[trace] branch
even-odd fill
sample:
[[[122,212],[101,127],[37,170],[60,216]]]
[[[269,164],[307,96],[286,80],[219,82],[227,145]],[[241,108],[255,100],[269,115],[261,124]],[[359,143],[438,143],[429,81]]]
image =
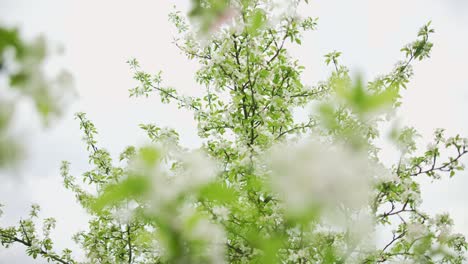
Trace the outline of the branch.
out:
[[[436,155],[434,155],[433,163],[430,169],[422,170],[423,169],[419,166],[417,166],[419,170],[417,170],[419,171],[410,175],[412,176],[417,176],[421,174],[426,174],[435,171],[443,171],[441,172],[451,171],[445,169],[454,163],[457,163],[459,159],[467,153],[468,153],[468,149],[467,151],[464,147],[463,150],[464,151],[458,152],[458,156],[448,162],[438,167],[437,168],[435,163],[436,159]]]
[[[42,257],[51,259],[59,263],[66,264],[74,264],[77,263],[73,260],[68,261],[61,258],[55,253],[44,251],[41,247],[38,252]],[[7,239],[21,244],[27,247],[32,247],[32,243],[28,241],[26,241],[15,236],[8,236],[4,234],[0,233],[0,237],[6,238]]]

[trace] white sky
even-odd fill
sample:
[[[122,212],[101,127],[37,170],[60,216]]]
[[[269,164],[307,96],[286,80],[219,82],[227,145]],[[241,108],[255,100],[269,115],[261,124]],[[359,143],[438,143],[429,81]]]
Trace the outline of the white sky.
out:
[[[174,3],[181,7],[187,7],[187,1],[144,0],[119,0],[0,0],[0,21],[12,25],[19,25],[28,38],[43,32],[53,44],[62,44],[65,48],[65,56],[51,61],[50,68],[65,67],[73,73],[79,97],[68,109],[63,119],[47,130],[40,129],[37,120],[30,112],[26,104],[22,110],[20,125],[25,129],[26,145],[30,147],[29,157],[20,170],[0,174],[0,202],[6,205],[4,218],[0,219],[0,224],[13,224],[22,216],[26,216],[29,205],[34,202],[42,206],[44,214],[58,218],[56,235],[58,248],[68,247],[76,248],[68,237],[86,227],[86,216],[75,203],[73,195],[62,188],[59,167],[61,160],[70,160],[73,174],[79,176],[87,167],[87,159],[77,122],[73,118],[73,113],[84,110],[99,130],[99,145],[108,149],[115,157],[126,145],[145,143],[145,135],[138,128],[139,123],[155,123],[176,128],[181,134],[182,143],[188,146],[196,146],[198,142],[191,114],[166,105],[161,105],[156,97],[145,99],[129,99],[127,90],[135,86],[125,60],[132,57],[138,58],[147,71],[163,70],[165,82],[188,94],[196,94],[200,92],[192,77],[196,67],[195,63],[187,61],[171,43],[174,31],[166,18]],[[436,30],[432,58],[415,66],[415,76],[404,96],[404,105],[400,112],[402,122],[417,127],[426,143],[435,128],[444,127],[451,133],[461,133],[468,136],[468,106],[468,79],[465,72],[468,67],[468,3],[462,0],[311,0],[304,13],[319,17],[319,30],[306,36],[301,47],[293,48],[292,52],[307,69],[304,79],[311,84],[325,77],[327,72],[323,62],[323,54],[335,50],[343,51],[343,62],[356,72],[364,73],[367,79],[388,72],[401,56],[399,49],[408,42],[414,40],[419,27],[431,19]],[[433,185],[424,185],[424,208],[430,212],[450,212],[455,221],[457,230],[468,236],[468,215],[465,211],[468,195],[465,190],[468,185],[468,173],[462,173],[455,178]],[[0,264],[28,263],[43,263],[27,258],[21,246],[6,250],[0,247]],[[386,157],[393,158],[389,152]]]

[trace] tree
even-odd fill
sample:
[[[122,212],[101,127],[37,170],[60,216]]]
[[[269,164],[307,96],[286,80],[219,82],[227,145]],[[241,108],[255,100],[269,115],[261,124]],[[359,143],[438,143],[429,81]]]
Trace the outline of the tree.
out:
[[[392,119],[392,113],[400,106],[400,91],[406,88],[412,75],[411,66],[414,62],[428,58],[432,47],[429,37],[434,31],[429,23],[421,28],[415,41],[402,48],[404,60],[397,63],[393,71],[365,84],[360,78],[351,78],[348,69],[338,61],[342,53],[334,51],[325,56],[325,64],[334,69],[328,79],[313,86],[304,85],[301,80],[302,66],[286,52],[288,43],[300,44],[303,32],[316,29],[317,19],[298,17],[295,12],[277,13],[269,0],[244,1],[236,0],[221,8],[230,12],[230,25],[218,24],[208,40],[196,34],[179,11],[169,15],[180,35],[175,44],[191,59],[197,60],[201,66],[194,78],[207,89],[202,98],[181,95],[173,88],[164,85],[161,73],[147,74],[135,59],[128,60],[138,86],[130,90],[130,96],[149,96],[155,92],[163,103],[177,103],[179,107],[193,111],[203,145],[199,149],[189,150],[179,146],[177,131],[152,124],[140,125],[154,144],[141,147],[129,146],[121,153],[118,161],[113,161],[110,154],[95,141],[97,130],[82,112],[76,115],[84,134],[83,138],[89,153],[90,170],[82,174],[83,185],[69,173],[69,162],[63,162],[61,170],[65,188],[74,192],[78,202],[92,215],[88,230],[79,233],[73,238],[85,250],[86,260],[80,262],[73,259],[71,250],[55,253],[50,235],[56,221],[48,217],[43,224],[43,236],[38,233],[35,223],[40,208],[34,204],[29,218],[12,227],[0,229],[0,242],[7,247],[15,243],[26,245],[28,255],[41,256],[56,263],[386,263],[407,261],[417,263],[463,263],[467,244],[463,235],[451,233],[452,220],[445,214],[432,216],[421,210],[419,178],[429,177],[435,180],[463,169],[461,159],[468,151],[468,141],[458,136],[446,137],[442,129],[436,130],[434,140],[425,150],[417,150],[415,141],[416,129],[409,127],[393,131],[394,143],[402,150],[399,163],[389,167],[380,162],[375,141],[380,137],[379,125]],[[293,110],[311,106],[315,109],[305,122],[296,122]],[[381,248],[372,242],[377,229],[389,230],[387,240]],[[294,12],[300,2],[292,1],[290,7]],[[201,1],[200,8],[210,2]]]

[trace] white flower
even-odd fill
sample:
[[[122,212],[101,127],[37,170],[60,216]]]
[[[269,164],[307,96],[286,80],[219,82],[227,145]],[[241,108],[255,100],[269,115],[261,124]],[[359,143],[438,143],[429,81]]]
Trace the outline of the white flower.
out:
[[[144,160],[136,160],[132,167],[136,175],[146,175],[150,178],[152,190],[148,193],[149,197],[152,201],[153,209],[157,211],[163,208],[183,195],[189,194],[193,191],[214,180],[219,170],[218,165],[213,160],[209,159],[207,155],[201,151],[185,152],[179,148],[172,152],[168,150],[162,154],[163,160],[167,163],[146,164]],[[157,150],[164,152],[164,149]],[[167,153],[171,154],[169,157]]]
[[[419,223],[411,223],[407,225],[407,231],[409,238],[414,239],[421,238],[419,237],[423,237],[427,230],[425,226],[423,224]]]
[[[442,241],[446,241],[451,237],[452,233],[452,227],[447,225],[440,227],[439,231],[438,240],[444,242]]]
[[[132,220],[134,213],[134,212],[132,209],[128,208],[120,208],[113,213],[113,215],[119,222],[124,223],[130,223],[131,219]],[[134,210],[137,207],[133,207]]]
[[[231,144],[232,143],[224,140],[222,141],[220,141],[218,145],[218,148],[221,149],[226,149],[230,148]]]
[[[400,179],[396,173],[393,173],[388,169],[382,165],[379,165],[375,167],[375,171],[374,172],[377,177],[377,182],[384,182],[382,183],[389,182],[399,182]]]
[[[301,211],[314,206],[324,207],[332,210],[341,205],[355,209],[360,208],[366,204],[369,195],[370,169],[370,164],[365,155],[353,152],[348,149],[338,146],[325,145],[316,143],[309,143],[293,147],[283,146],[279,146],[273,155],[271,164],[272,168],[272,184],[274,189],[282,198],[286,205],[286,209],[290,211]]]
[[[400,196],[402,201],[408,201],[406,200],[414,201],[415,204],[418,205],[422,203],[422,199],[420,193],[416,190],[413,189],[413,185],[415,184],[411,179],[407,178],[403,180],[400,183],[403,189],[403,191]]]
[[[38,239],[34,239],[29,243],[31,243],[30,250],[33,251],[39,252],[41,249],[40,241],[36,240]]]
[[[225,58],[224,53],[220,52],[217,52],[213,53],[212,57],[212,61],[213,63],[217,63],[221,62],[226,59]]]
[[[429,143],[427,146],[427,150],[429,151],[433,151],[437,149],[437,145],[433,143]]]
[[[192,238],[206,242],[205,252],[206,256],[210,259],[210,263],[214,263],[218,264],[225,263],[225,248],[224,246],[227,240],[224,230],[220,227],[206,220],[198,221],[191,234]]]
[[[193,99],[191,97],[185,96],[181,98],[182,101],[184,105],[189,106],[191,106],[193,103]]]
[[[230,210],[223,206],[217,206],[212,209],[214,214],[221,220],[227,220],[229,216],[229,211]]]

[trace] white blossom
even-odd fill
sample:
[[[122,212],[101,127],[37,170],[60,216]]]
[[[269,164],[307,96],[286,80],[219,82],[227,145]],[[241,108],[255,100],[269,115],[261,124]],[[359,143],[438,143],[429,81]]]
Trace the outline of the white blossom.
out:
[[[215,206],[212,210],[215,215],[221,220],[227,220],[229,216],[229,209],[223,206]]]
[[[407,231],[409,238],[414,239],[420,238],[421,237],[425,235],[427,231],[427,229],[423,224],[419,223],[409,223],[407,226]]]
[[[366,204],[369,193],[370,169],[370,164],[366,157],[343,147],[335,146],[331,146],[315,143],[309,143],[305,144],[298,144],[294,147],[282,146],[278,146],[273,154],[271,165],[272,165],[272,184],[274,189],[285,201],[287,210],[301,210],[315,206],[331,208],[336,208],[341,204],[353,208],[358,208]]]
[[[211,263],[221,264],[226,262],[225,259],[225,244],[227,240],[224,230],[219,226],[208,221],[209,220],[202,220],[198,221],[191,234],[191,236],[195,239],[203,241],[207,244],[204,249],[206,255],[209,259]]]
[[[437,149],[437,145],[433,143],[429,143],[427,146],[427,150],[430,151],[435,151]]]

